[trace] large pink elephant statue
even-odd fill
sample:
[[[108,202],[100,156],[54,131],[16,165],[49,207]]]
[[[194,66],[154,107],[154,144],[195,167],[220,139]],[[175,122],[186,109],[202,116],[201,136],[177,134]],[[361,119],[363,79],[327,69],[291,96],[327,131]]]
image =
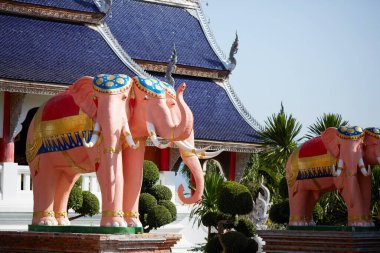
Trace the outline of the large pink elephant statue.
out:
[[[165,148],[174,144],[178,145],[184,161],[193,173],[197,188],[193,196],[185,199],[182,187],[179,192],[180,199],[187,203],[193,203],[201,199],[203,191],[203,176],[198,157],[209,158],[221,152],[207,152],[194,148],[193,124],[193,115],[183,99],[184,83],[176,92],[170,85],[152,78],[136,77],[132,79],[123,74],[107,75],[103,74],[95,77],[82,77],[66,91],[50,99],[37,112],[29,128],[27,140],[27,156],[33,180],[34,208],[32,224],[49,225],[68,225],[67,210],[68,197],[73,185],[81,173],[96,171],[102,195],[102,213],[101,226],[141,226],[138,213],[138,203],[141,187],[145,145],[148,136],[158,148]],[[158,136],[169,141],[165,144],[161,143]]]
[[[128,123],[129,107],[127,103],[128,96],[134,81],[126,75],[99,75],[94,78],[90,77],[82,77],[66,91],[52,98],[39,108],[28,130],[27,145],[27,157],[33,181],[34,208],[32,224],[47,225],[69,225],[66,209],[69,194],[73,185],[81,173],[96,171],[102,195],[102,213],[101,226],[125,226],[125,221],[120,213],[122,209],[123,181],[121,146],[124,141],[134,148],[138,148],[132,138],[128,138],[130,134]]]
[[[366,213],[368,207],[364,206],[370,204],[365,201],[369,197],[362,194],[369,194],[370,200],[370,192],[363,191],[360,180],[362,173],[364,177],[370,178],[370,173],[365,167],[363,157],[364,153],[363,151],[364,131],[359,127],[344,126],[337,128],[329,128],[319,136],[306,142],[294,151],[287,162],[286,170],[286,174],[288,185],[290,212],[289,225],[302,226],[315,225],[312,218],[312,212],[316,203],[323,192],[338,189],[342,195],[346,204],[348,213],[348,226],[371,226],[373,225]]]
[[[175,144],[179,147],[182,159],[191,171],[194,177],[196,185],[196,189],[190,198],[185,198],[183,191],[183,186],[180,186],[178,194],[181,201],[187,204],[195,203],[201,199],[204,187],[203,173],[199,158],[211,158],[221,153],[223,151],[211,152],[205,152],[204,149],[194,149],[193,115],[183,98],[183,93],[187,84],[183,84],[178,88],[177,92],[168,84],[152,78],[134,77],[134,88],[130,97],[131,113],[130,124],[132,136],[139,141],[140,145],[138,149],[127,148],[123,150],[124,186],[124,196],[123,209],[126,221],[129,226],[141,226],[138,211],[139,198],[142,180],[142,172],[145,144],[145,140],[149,137],[152,143],[159,148],[166,148]],[[160,140],[159,135],[164,142]],[[165,113],[161,113],[164,109]]]

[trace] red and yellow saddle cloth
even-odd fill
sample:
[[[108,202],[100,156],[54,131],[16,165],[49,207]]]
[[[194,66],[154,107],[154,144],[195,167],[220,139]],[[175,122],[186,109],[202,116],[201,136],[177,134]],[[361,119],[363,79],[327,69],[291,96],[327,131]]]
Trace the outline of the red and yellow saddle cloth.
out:
[[[329,177],[333,176],[333,171],[332,167],[336,164],[337,160],[327,151],[322,141],[321,137],[317,137],[310,140],[306,142],[298,148],[295,151],[292,156],[291,167],[291,172],[289,173],[287,178],[289,186],[292,186],[296,180],[301,180],[317,178],[324,177]]]
[[[28,161],[32,161],[36,155],[49,152],[63,151],[80,146],[83,146],[82,139],[84,139],[88,142],[91,138],[93,129],[93,122],[75,103],[72,96],[66,92],[54,97],[41,106],[37,112],[34,121],[34,143],[28,143],[28,152],[27,157]]]

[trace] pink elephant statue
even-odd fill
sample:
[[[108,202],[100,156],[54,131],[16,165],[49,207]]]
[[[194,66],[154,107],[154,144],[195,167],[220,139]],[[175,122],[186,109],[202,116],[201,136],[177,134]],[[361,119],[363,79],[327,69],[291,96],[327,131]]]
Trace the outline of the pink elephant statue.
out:
[[[348,226],[371,226],[373,225],[366,213],[367,207],[370,203],[366,203],[366,199],[370,198],[370,186],[368,191],[362,190],[360,179],[362,175],[370,181],[370,172],[366,170],[363,158],[364,132],[360,127],[342,126],[338,128],[329,128],[318,137],[312,139],[304,143],[294,151],[288,160],[286,168],[286,176],[288,185],[290,212],[289,225],[302,226],[315,225],[312,216],[312,212],[315,205],[322,193],[337,189],[342,195],[347,207],[348,215]]]
[[[371,166],[374,166],[380,164],[380,129],[375,127],[371,127],[364,130],[365,135],[364,140],[364,162],[366,167],[368,167],[368,173],[371,174]],[[372,217],[370,206],[371,208],[371,183],[372,177],[367,176],[360,174],[359,177],[360,190],[361,190],[363,196],[364,208],[365,206],[364,212],[364,216],[369,218],[368,219],[373,226]]]
[[[194,148],[193,123],[193,115],[183,99],[184,83],[178,90],[178,95],[170,85],[152,78],[136,77],[132,79],[126,75],[118,74],[111,75],[103,74],[95,77],[82,77],[64,92],[50,99],[38,110],[28,130],[27,145],[27,157],[33,181],[34,207],[32,224],[47,225],[68,225],[67,204],[69,193],[81,173],[96,172],[102,195],[102,211],[101,226],[141,226],[138,211],[138,203],[141,187],[145,145],[148,136],[158,148],[166,148],[174,143],[178,145],[184,161],[193,173],[197,188],[193,196],[186,199],[183,195],[183,188],[179,190],[180,199],[187,203],[193,203],[201,199],[203,191],[203,174],[198,158],[206,158],[218,155],[221,151],[208,153]],[[160,142],[157,134],[170,142],[164,144]]]
[[[204,159],[214,157],[223,151],[209,152],[205,152],[205,149],[194,149],[193,115],[183,98],[183,93],[187,84],[183,84],[178,88],[177,92],[168,84],[152,78],[134,77],[134,88],[130,97],[131,111],[131,117],[129,121],[132,135],[136,140],[139,140],[140,145],[138,149],[126,148],[123,152],[124,186],[124,195],[123,210],[125,215],[126,221],[129,226],[142,226],[139,219],[138,208],[142,179],[142,171],[145,146],[145,140],[149,137],[152,143],[159,148],[166,148],[174,144],[178,146],[183,160],[191,171],[194,177],[196,185],[196,190],[189,198],[185,198],[182,184],[179,188],[178,194],[181,201],[187,204],[195,203],[201,199],[203,193],[204,185],[203,173],[199,158]],[[159,136],[165,141],[163,142],[157,137]]]

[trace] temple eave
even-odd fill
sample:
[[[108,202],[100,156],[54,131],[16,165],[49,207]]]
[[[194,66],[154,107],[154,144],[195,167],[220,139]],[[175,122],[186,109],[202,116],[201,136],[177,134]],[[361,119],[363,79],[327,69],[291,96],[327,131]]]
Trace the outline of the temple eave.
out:
[[[55,95],[65,90],[69,86],[61,84],[45,83],[27,81],[15,80],[6,79],[0,78],[0,91],[14,92],[21,93],[35,94],[46,95]]]
[[[176,68],[173,74],[177,74],[187,76],[199,77],[203,77],[213,79],[218,79],[223,80],[227,78],[230,72],[226,70],[217,70],[201,68],[176,64]],[[140,65],[145,71],[151,71],[156,72],[165,73],[167,69],[167,63],[155,62],[143,60],[135,59],[133,59],[136,63]]]
[[[44,6],[32,4],[25,3],[11,2],[5,1],[7,2],[0,2],[0,13],[27,16],[36,18],[53,20],[62,21],[73,23],[81,23],[98,24],[102,24],[105,14],[99,13],[85,12],[73,10]]]

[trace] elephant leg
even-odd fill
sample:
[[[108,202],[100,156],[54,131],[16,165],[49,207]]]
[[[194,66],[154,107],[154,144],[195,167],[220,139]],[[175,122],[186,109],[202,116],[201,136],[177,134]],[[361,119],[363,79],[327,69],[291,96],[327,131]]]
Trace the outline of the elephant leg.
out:
[[[365,216],[364,218],[363,211],[363,205],[362,194],[361,194],[358,182],[359,181],[353,180],[353,186],[348,184],[348,183],[345,185],[341,191],[342,196],[345,202],[347,207],[348,217],[348,226],[367,226]],[[352,189],[357,189],[354,191],[350,189]]]
[[[56,225],[58,224],[53,211],[54,199],[55,191],[59,173],[58,174],[55,167],[51,166],[51,164],[47,161],[46,157],[42,156],[43,157],[37,157],[31,162],[30,167],[33,168],[37,168],[38,173],[32,173],[33,191],[34,201],[33,214],[32,225]]]
[[[102,216],[100,226],[105,226],[124,227],[126,226],[123,215],[122,210],[123,181],[122,164],[122,157],[115,152],[115,153],[108,155],[103,156],[100,166],[96,173],[98,181],[100,186],[102,197]]]
[[[70,225],[70,222],[67,215],[67,208],[68,200],[71,190],[73,186],[77,180],[79,178],[80,174],[68,174],[64,172],[62,172],[59,177],[59,179],[57,183],[56,188],[54,199],[54,210],[56,219],[58,223],[58,225]],[[72,168],[67,168],[68,171]]]
[[[306,206],[306,220],[308,224],[308,225],[313,226],[317,225],[316,224],[313,219],[313,211],[315,206],[319,199],[321,195],[318,191],[310,191],[308,196],[307,199],[308,200]]]
[[[361,194],[362,192],[363,213],[367,221],[366,221],[368,226],[375,226],[375,225],[372,220],[371,207],[371,190],[372,184],[371,186],[372,180],[372,176],[365,176],[359,173],[358,177],[360,188]]]
[[[145,141],[140,141],[140,146],[138,149],[134,149],[128,148],[123,151],[123,162],[124,184],[123,211],[125,220],[129,226],[134,227],[142,227],[142,224],[139,218],[138,210],[139,206],[139,198],[142,184],[143,172],[143,167],[145,148]]]
[[[310,196],[310,192],[308,191],[298,191],[294,194],[289,195],[289,202],[290,210],[289,225],[294,226],[305,226],[309,225],[308,221],[307,220],[307,213],[308,199]]]

